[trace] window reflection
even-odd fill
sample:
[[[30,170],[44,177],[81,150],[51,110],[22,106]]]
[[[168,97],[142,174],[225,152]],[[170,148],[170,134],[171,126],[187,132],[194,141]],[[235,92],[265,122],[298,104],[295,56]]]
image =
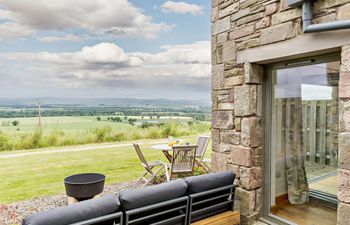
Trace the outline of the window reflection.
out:
[[[338,145],[337,141],[338,131],[338,86],[340,61],[276,70],[272,73],[273,89],[272,97],[271,140],[272,161],[271,170],[272,183],[271,197],[271,211],[277,215],[289,218],[280,211],[289,207],[294,207],[298,210],[302,209],[301,205],[308,205],[310,201],[310,193],[318,192],[336,197],[337,191],[337,178],[336,173],[338,153]]]

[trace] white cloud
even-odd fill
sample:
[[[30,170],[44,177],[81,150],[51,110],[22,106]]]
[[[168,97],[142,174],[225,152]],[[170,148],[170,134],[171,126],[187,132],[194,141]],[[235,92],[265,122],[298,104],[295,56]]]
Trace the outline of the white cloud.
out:
[[[36,38],[41,42],[51,42],[66,41],[70,41],[75,42],[80,41],[84,39],[88,39],[92,38],[92,37],[86,34],[84,35],[66,34],[67,35],[52,36],[48,36],[40,37]]]
[[[0,5],[0,18],[15,24],[37,30],[55,30],[66,31],[70,29],[81,29],[96,34],[102,35],[106,33],[118,36],[133,37],[154,38],[159,32],[171,29],[171,26],[164,23],[153,23],[151,17],[146,15],[138,8],[126,0],[60,0],[27,0],[24,2],[21,0],[1,0]]]
[[[27,26],[18,24],[11,22],[7,22],[3,23],[0,23],[0,40],[11,40],[21,38],[26,38],[30,37],[34,35],[34,30]]]
[[[112,43],[100,43],[93,46],[89,46],[83,47],[81,51],[74,52],[54,53],[45,52],[33,53],[13,53],[3,54],[1,58],[14,61],[22,61],[28,63],[32,63],[36,65],[42,65],[44,69],[45,67],[50,68],[56,69],[60,72],[72,72],[68,69],[77,70],[78,69],[85,70],[97,70],[101,69],[104,70],[107,68],[126,67],[138,65],[142,63],[141,60],[132,56],[128,56],[120,47]],[[60,74],[52,74],[56,76]]]
[[[130,62],[130,57],[118,46],[112,43],[101,43],[91,47],[84,47],[80,52],[76,53],[75,54],[76,57],[82,60],[88,64],[92,63],[93,64],[115,64],[126,63],[127,65],[131,65]]]
[[[187,2],[182,2],[166,1],[161,7],[163,12],[172,12],[184,14],[189,13],[193,15],[201,15],[205,12],[203,12],[203,7],[199,5],[186,3]]]
[[[210,42],[206,41],[202,41],[200,42],[196,42],[192,44],[176,45],[165,45],[160,48],[167,50],[165,52],[159,53],[155,55],[155,60],[152,61],[156,62],[162,58],[164,58],[169,61],[171,62],[175,62],[194,63],[210,63],[211,59],[210,52]]]
[[[142,85],[144,80],[150,80],[154,81],[161,80],[167,77],[170,79],[177,79],[185,81],[189,79],[209,78],[211,73],[210,50],[210,41],[204,41],[191,44],[181,45],[171,45],[163,46],[163,52],[153,54],[142,52],[127,53],[121,48],[113,43],[100,43],[96,45],[83,47],[80,51],[74,52],[53,53],[45,52],[34,53],[30,52],[4,53],[0,55],[1,62],[11,61],[21,67],[22,65],[21,79],[31,81],[38,79],[42,82],[55,83],[68,87],[86,87],[92,82],[94,85],[99,82],[108,85],[122,78],[126,82]],[[34,78],[27,74],[33,74]]]

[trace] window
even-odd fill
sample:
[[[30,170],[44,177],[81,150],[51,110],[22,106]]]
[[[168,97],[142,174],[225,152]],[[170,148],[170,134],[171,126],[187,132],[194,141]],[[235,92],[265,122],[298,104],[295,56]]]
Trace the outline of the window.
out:
[[[293,222],[301,225],[306,224],[313,217],[320,225],[335,224],[336,218],[335,210],[337,202],[336,196],[337,192],[337,176],[338,146],[337,142],[338,130],[338,86],[340,61],[333,55],[318,59],[312,59],[284,64],[274,65],[268,68],[266,81],[265,134],[265,172],[266,180],[264,198],[264,215],[282,224],[289,224]]]

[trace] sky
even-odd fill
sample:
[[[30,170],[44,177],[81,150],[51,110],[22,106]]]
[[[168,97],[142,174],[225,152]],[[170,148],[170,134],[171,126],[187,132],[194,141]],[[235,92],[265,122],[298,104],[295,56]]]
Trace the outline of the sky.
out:
[[[163,0],[25,0],[0,0],[0,98],[42,97],[107,98],[160,98],[183,99],[210,99],[210,75],[211,71],[210,46],[210,1],[196,0],[171,1]]]
[[[319,64],[303,66],[291,68],[286,68],[277,70],[275,80],[274,92],[275,98],[297,98],[301,97],[302,100],[330,100],[336,96],[332,96],[333,90],[337,86],[331,86],[339,82],[339,77],[340,63],[338,60],[333,62],[323,63]]]

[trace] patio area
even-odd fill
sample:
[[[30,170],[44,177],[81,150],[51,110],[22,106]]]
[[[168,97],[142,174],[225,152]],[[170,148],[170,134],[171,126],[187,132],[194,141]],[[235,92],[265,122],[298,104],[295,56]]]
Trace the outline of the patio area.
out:
[[[23,180],[20,175],[27,176],[23,172],[22,166],[29,173],[36,171],[32,178],[28,184],[28,191],[22,187],[27,183],[22,183],[21,189],[15,189],[11,188],[13,196],[7,195],[7,201],[5,198],[5,204],[0,204],[0,224],[17,224],[21,223],[22,219],[36,212],[43,211],[63,206],[68,204],[67,195],[63,194],[64,190],[64,178],[77,173],[85,173],[91,171],[106,175],[106,182],[103,193],[99,196],[105,196],[112,193],[138,188],[145,185],[143,180],[136,181],[142,174],[143,166],[131,143],[124,143],[115,145],[106,145],[105,149],[100,146],[83,146],[74,148],[47,150],[39,150],[31,152],[12,153],[0,155],[0,161],[5,163],[6,169],[2,173],[9,175],[15,179]],[[164,156],[163,151],[163,147],[171,158],[172,156],[172,146],[168,146],[170,140],[164,139],[153,141],[140,140],[142,151],[146,159],[152,160],[161,160],[171,167],[171,159]],[[202,156],[208,157],[211,153],[211,149],[208,145],[208,138],[206,138],[206,142],[202,145],[205,149],[197,160],[199,162]],[[182,137],[180,145],[185,145],[185,142],[197,143],[198,136],[191,137]],[[166,182],[164,171],[153,181],[149,185]],[[203,170],[197,170],[198,166],[196,163],[192,168],[197,175],[207,173]],[[41,196],[36,193],[41,189],[51,192],[47,194],[44,192]],[[56,164],[64,157],[65,164]],[[50,166],[52,173],[46,174],[45,172]],[[34,197],[29,197],[31,192],[35,193]],[[25,191],[26,196],[22,196],[21,191]],[[9,183],[4,183],[3,186],[8,187]],[[42,162],[36,166],[35,166],[38,161]],[[173,175],[173,180],[178,176]],[[154,148],[158,146],[162,149]],[[21,196],[24,200],[20,200]],[[11,199],[19,199],[15,201]],[[186,175],[191,175],[191,172]]]
[[[235,195],[235,185],[232,185],[236,175],[231,171],[226,171],[204,175],[187,177],[183,179],[179,179],[158,185],[154,185],[136,189],[120,191],[102,197],[76,203],[70,205],[52,209],[48,211],[33,214],[27,217],[23,221],[22,225],[33,224],[55,224],[60,225],[78,223],[82,225],[103,223],[104,224],[144,224],[191,224],[196,221],[200,221],[200,224],[211,224],[214,222],[217,224],[233,224],[232,220],[239,222],[239,212],[233,212]]]
[[[52,197],[39,198],[34,200],[21,202],[3,207],[2,213],[6,214],[8,221],[2,221],[6,224],[19,223],[24,219],[22,224],[42,224],[41,220],[48,225],[58,216],[66,219],[59,223],[66,224],[77,222],[84,224],[89,224],[104,221],[115,224],[172,224],[177,221],[187,225],[193,221],[197,224],[234,224],[238,224],[240,217],[239,212],[233,212],[235,196],[235,188],[233,184],[236,174],[231,171],[216,173],[210,173],[210,165],[204,162],[204,158],[210,138],[209,136],[199,136],[196,144],[182,143],[178,140],[151,146],[152,151],[161,151],[168,162],[159,160],[152,162],[146,160],[148,155],[143,153],[142,148],[137,143],[133,145],[135,152],[139,159],[139,165],[145,169],[144,175],[136,181],[106,186],[102,194],[95,192],[91,198],[91,186],[98,182],[98,192],[104,183],[106,176],[95,173],[75,174],[65,178],[64,182],[66,187],[67,196],[63,195]],[[194,170],[202,167],[202,171],[194,177]],[[76,212],[85,212],[84,215]],[[108,212],[103,210],[109,208]]]

